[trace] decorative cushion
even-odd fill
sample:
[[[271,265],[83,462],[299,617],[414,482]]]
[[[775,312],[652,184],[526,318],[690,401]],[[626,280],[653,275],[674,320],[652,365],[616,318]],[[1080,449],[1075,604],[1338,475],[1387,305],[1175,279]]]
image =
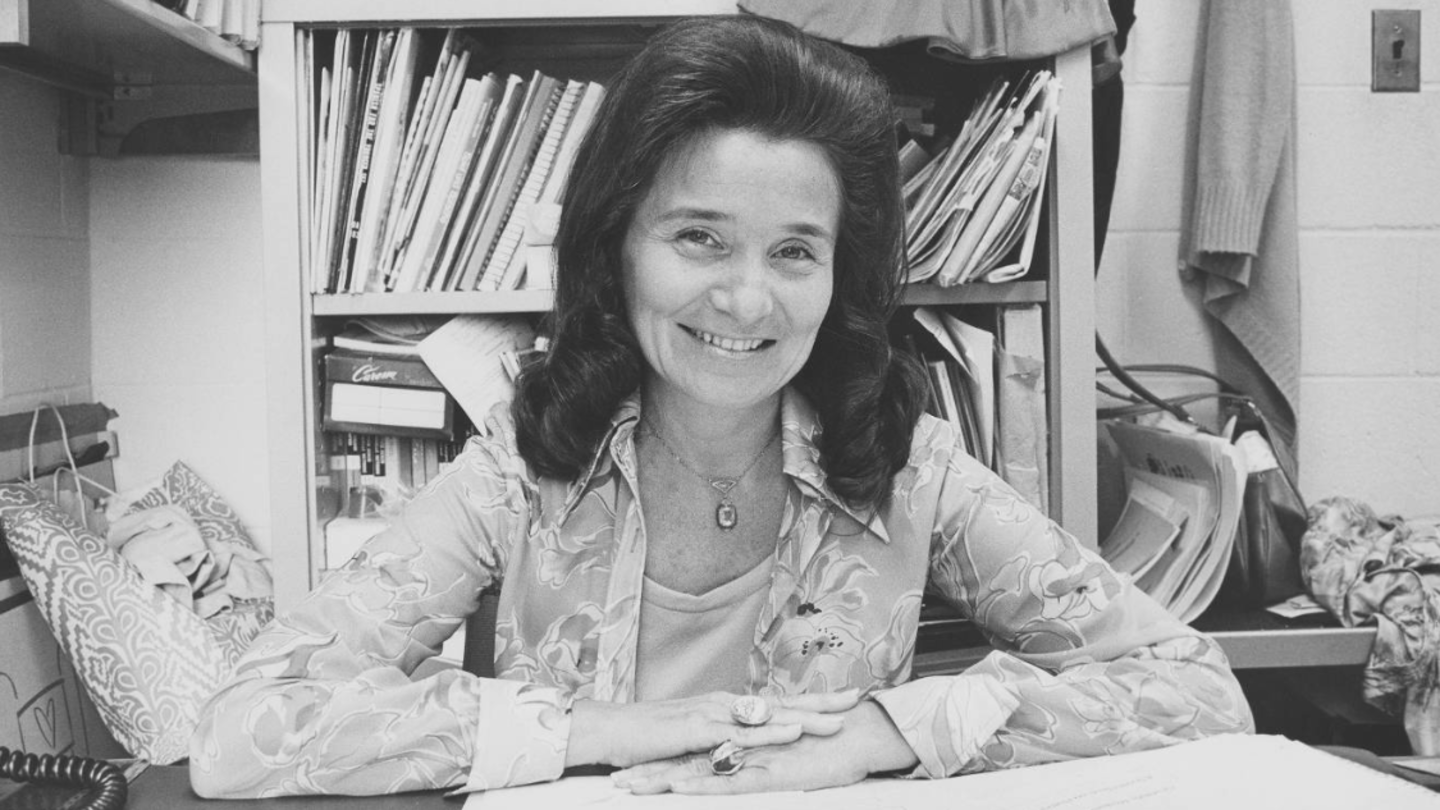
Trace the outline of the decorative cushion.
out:
[[[78,525],[27,484],[0,484],[0,523],[24,579],[48,625],[90,693],[110,733],[134,755],[165,765],[187,757],[188,742],[201,706],[230,675],[236,655],[232,638],[225,638],[191,610],[148,583],[96,534]]]

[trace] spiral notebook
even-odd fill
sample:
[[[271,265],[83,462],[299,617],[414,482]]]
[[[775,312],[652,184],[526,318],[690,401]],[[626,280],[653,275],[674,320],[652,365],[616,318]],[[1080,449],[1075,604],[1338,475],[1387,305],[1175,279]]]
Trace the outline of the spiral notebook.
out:
[[[1390,810],[1440,810],[1440,793],[1276,735],[1226,735],[1151,751],[1087,759],[939,780],[869,780],[852,786],[818,791],[757,794],[746,796],[634,796],[613,786],[607,777],[587,777],[471,795],[464,810],[497,810],[544,807],[677,810],[928,810],[1190,810],[1358,810],[1363,807]]]

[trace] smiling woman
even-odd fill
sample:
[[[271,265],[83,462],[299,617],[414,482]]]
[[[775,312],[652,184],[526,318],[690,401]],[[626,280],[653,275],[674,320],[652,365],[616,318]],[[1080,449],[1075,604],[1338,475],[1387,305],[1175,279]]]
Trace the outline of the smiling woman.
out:
[[[292,792],[373,793],[459,785],[476,791],[557,778],[571,765],[614,765],[616,782],[635,793],[812,789],[897,771],[932,777],[1155,747],[1252,727],[1249,710],[1217,644],[1178,622],[970,456],[948,424],[921,414],[922,377],[913,358],[892,348],[886,330],[900,287],[903,232],[893,116],[883,84],[857,58],[782,23],[742,17],[682,21],[658,33],[617,78],[578,154],[564,200],[551,350],[521,373],[515,402],[492,413],[485,433],[350,562],[260,637],[206,710],[191,746],[192,783],[203,796],[250,796]],[[965,674],[910,679],[922,592],[944,597],[983,629],[997,650]],[[410,676],[498,585],[495,680],[452,670],[417,681]]]

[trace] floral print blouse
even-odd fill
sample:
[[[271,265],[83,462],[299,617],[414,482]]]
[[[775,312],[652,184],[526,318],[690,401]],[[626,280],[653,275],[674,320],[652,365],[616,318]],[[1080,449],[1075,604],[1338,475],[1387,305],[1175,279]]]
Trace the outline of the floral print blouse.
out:
[[[587,473],[572,482],[536,477],[517,453],[508,412],[497,408],[480,437],[350,561],[256,639],[229,682],[207,704],[191,746],[191,780],[200,795],[242,797],[315,792],[370,794],[440,787],[495,788],[558,778],[566,756],[571,699],[632,701],[646,541],[638,495],[634,433],[640,413],[638,395],[621,405]],[[786,389],[781,403],[784,468],[789,487],[768,591],[748,659],[749,692],[780,695],[860,687],[883,706],[918,756],[916,775],[933,777],[1159,747],[1214,734],[1254,730],[1250,710],[1218,644],[1180,623],[962,450],[950,425],[926,416],[916,426],[909,463],[894,479],[890,502],[874,514],[853,509],[830,491],[817,456],[818,417],[801,395]],[[910,679],[921,597],[928,586],[982,627],[996,651],[961,675]],[[414,681],[409,676],[475,610],[480,590],[501,582],[494,680],[453,669]]]

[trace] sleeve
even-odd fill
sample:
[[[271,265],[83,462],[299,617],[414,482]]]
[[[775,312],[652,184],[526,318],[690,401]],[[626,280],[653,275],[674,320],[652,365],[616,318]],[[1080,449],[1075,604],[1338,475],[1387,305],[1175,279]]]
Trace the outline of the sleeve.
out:
[[[920,759],[914,775],[934,777],[1160,747],[1216,734],[1254,731],[1249,705],[1216,642],[1184,625],[968,455],[955,452],[942,479],[930,556],[930,585],[980,625],[996,650],[962,674],[919,679],[875,695]]]
[[[307,793],[376,794],[464,785],[472,789],[558,778],[563,766],[570,724],[558,690],[477,677],[455,668],[413,681],[410,676],[477,607],[480,592],[502,572],[510,545],[524,536],[528,525],[528,496],[517,455],[499,441],[475,439],[446,471],[417,495],[394,521],[300,603],[263,632],[238,663],[233,678],[206,703],[191,742],[190,770],[193,789],[204,797],[244,798]]]

